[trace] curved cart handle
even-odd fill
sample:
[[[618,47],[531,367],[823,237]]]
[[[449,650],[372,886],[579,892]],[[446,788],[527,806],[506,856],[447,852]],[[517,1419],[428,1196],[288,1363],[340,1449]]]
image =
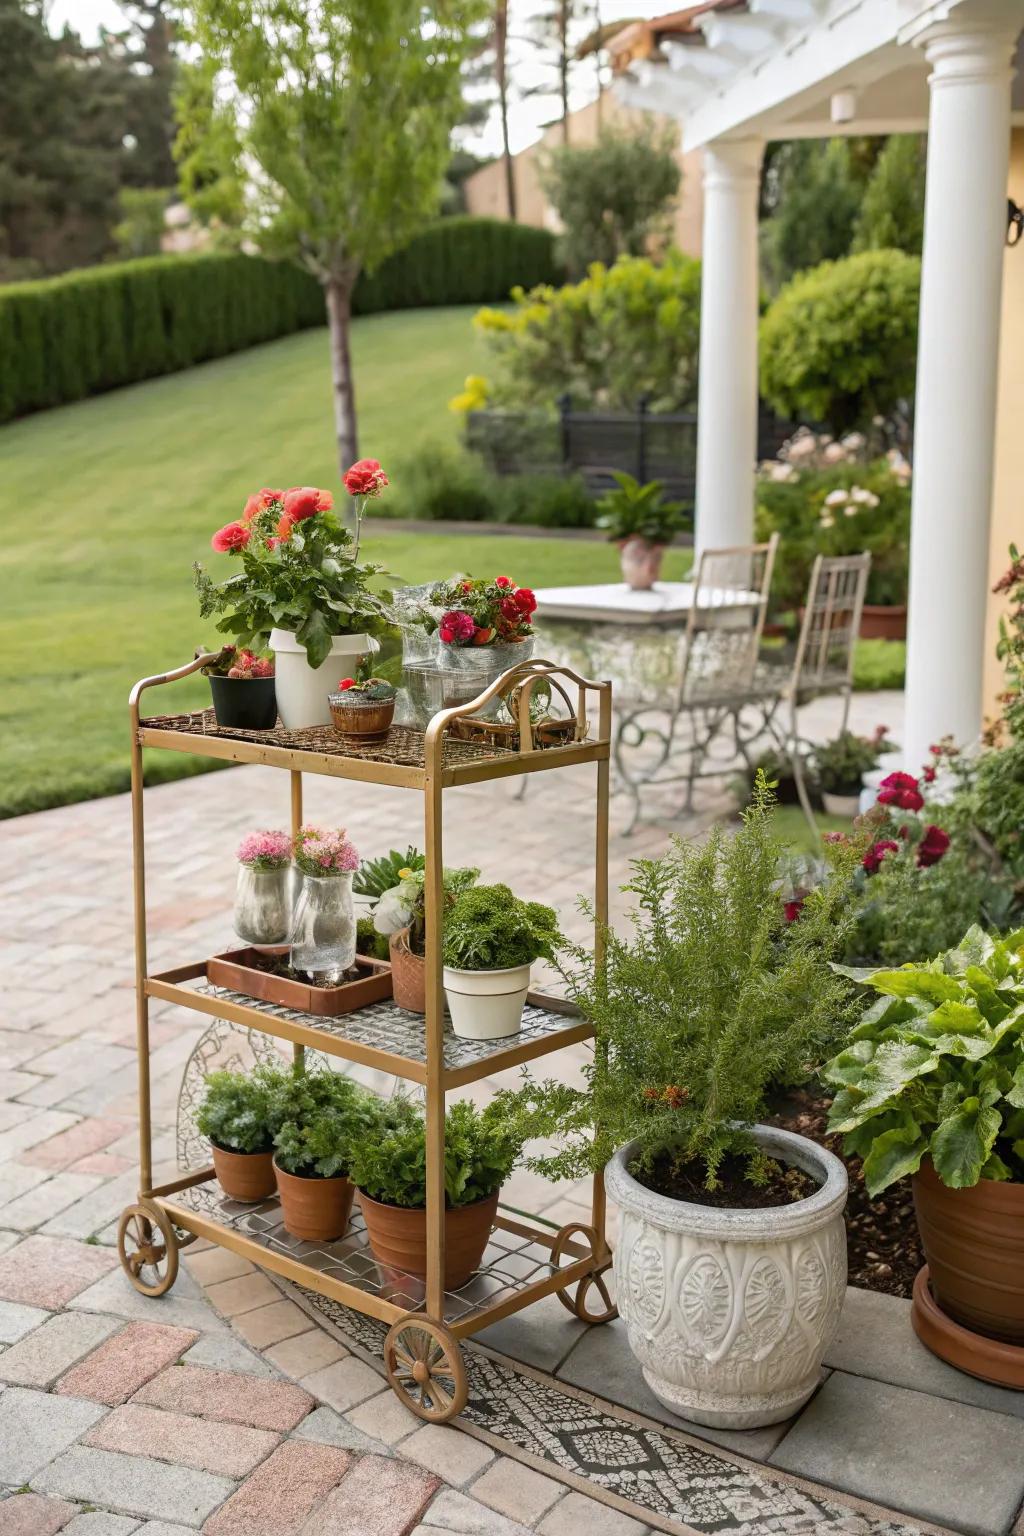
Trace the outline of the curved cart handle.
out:
[[[520,742],[530,742],[530,729],[523,736],[523,719],[529,719],[529,700],[536,682],[544,678],[566,677],[577,685],[578,695],[577,718],[579,731],[585,733],[587,726],[586,694],[589,689],[597,692],[602,698],[600,730],[602,740],[610,735],[610,700],[611,686],[609,682],[584,679],[569,667],[543,659],[533,658],[525,662],[515,664],[490,684],[478,697],[467,704],[454,706],[436,713],[425,728],[425,753],[428,758],[438,752],[440,740],[453,720],[471,716],[497,694],[506,694],[518,686],[521,690],[519,702]]]
[[[224,647],[219,652],[203,653],[197,654],[190,663],[163,674],[154,675],[138,681],[130,691],[129,702],[133,717],[137,723],[139,715],[139,701],[142,694],[146,689],[181,679],[213,663],[220,661],[228,648]]]

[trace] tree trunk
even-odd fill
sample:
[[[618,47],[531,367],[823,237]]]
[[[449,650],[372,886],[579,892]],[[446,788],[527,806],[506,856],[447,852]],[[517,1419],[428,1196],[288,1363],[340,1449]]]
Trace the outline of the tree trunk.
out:
[[[325,285],[325,292],[330,341],[335,425],[340,474],[344,474],[358,456],[355,394],[350,349],[351,299],[354,278],[330,278]]]
[[[560,76],[560,90],[562,110],[562,139],[564,144],[569,144],[569,28],[571,5],[571,0],[561,0],[559,12]]]
[[[507,54],[508,26],[508,0],[497,0],[494,24],[495,56],[495,71],[498,85],[508,219],[517,220],[517,206],[514,159],[511,153],[509,136]]]

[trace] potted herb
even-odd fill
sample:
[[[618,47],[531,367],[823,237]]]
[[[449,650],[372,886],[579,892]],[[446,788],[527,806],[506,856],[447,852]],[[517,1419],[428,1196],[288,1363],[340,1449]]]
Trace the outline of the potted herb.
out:
[[[212,538],[212,548],[238,562],[241,569],[217,585],[198,563],[193,569],[202,618],[218,615],[217,629],[241,645],[269,644],[276,657],[276,698],[282,724],[289,730],[330,724],[328,676],[337,676],[338,657],[360,658],[375,649],[374,635],[388,630],[387,592],[375,589],[384,572],[381,566],[358,563],[358,543],[334,514],[331,493],[312,487],[294,487],[285,491],[266,488],[249,497],[241,518],[220,529]],[[360,461],[359,491],[355,496],[358,517],[367,497],[379,494],[388,481],[378,463],[372,475],[360,466],[377,461]]]
[[[291,1235],[312,1241],[330,1241],[343,1235],[348,1224],[354,1191],[348,1176],[354,1149],[374,1122],[375,1099],[350,1079],[328,1069],[310,1072],[297,1067],[272,1079],[271,1109],[274,1127],[274,1164],[281,1201],[283,1223]]]
[[[281,830],[261,830],[247,834],[237,848],[238,867],[233,921],[235,933],[246,943],[258,949],[280,946],[288,943],[292,925],[291,880],[292,838]]]
[[[291,967],[319,986],[333,986],[341,982],[354,964],[356,949],[356,932],[352,882],[360,859],[344,828],[331,829],[309,824],[299,828],[294,845],[295,864],[303,877],[296,906],[291,937]]]
[[[609,539],[619,545],[623,579],[632,590],[650,590],[658,579],[664,551],[681,528],[683,504],[665,500],[663,483],[655,480],[642,485],[630,474],[612,471],[618,488],[605,494],[597,503],[598,513],[597,526],[607,531]]]
[[[444,916],[443,979],[454,1033],[464,1039],[483,1040],[507,1037],[519,1030],[530,982],[531,964],[538,958],[553,960],[555,945],[560,942],[555,911],[545,905],[521,900],[504,883],[490,886],[473,886],[460,893]]]
[[[892,969],[846,970],[842,973],[879,994],[850,1035],[848,1046],[825,1067],[823,1077],[837,1089],[829,1120],[830,1129],[843,1133],[846,1150],[863,1158],[864,1179],[873,1198],[904,1177],[911,1176],[918,1226],[927,1264],[915,1287],[913,1322],[922,1339],[946,1360],[975,1375],[1024,1387],[1024,1077],[1024,929],[999,939],[973,926],[956,947],[927,962]],[[1017,1347],[1015,1379],[1005,1376],[1006,1342]]]
[[[344,740],[356,744],[370,744],[386,740],[393,720],[397,691],[393,684],[383,678],[369,676],[360,681],[349,677],[339,680],[337,691],[329,694],[329,708],[334,729]]]
[[[394,1000],[401,1007],[416,1013],[425,1013],[425,954],[426,932],[425,891],[426,869],[422,866],[400,868],[396,885],[382,893],[375,905],[373,914],[376,931],[389,937]],[[476,880],[480,870],[473,868],[457,868],[443,871],[444,901],[449,902]]]
[[[842,937],[845,886],[839,877],[807,896],[789,922],[776,875],[782,848],[774,835],[771,795],[761,775],[737,834],[716,827],[703,846],[675,840],[662,858],[635,861],[628,890],[636,900],[628,932],[603,931],[604,956],[570,945],[563,968],[571,996],[595,1027],[595,1051],[582,1090],[554,1080],[501,1096],[520,1136],[554,1138],[557,1150],[531,1158],[527,1165],[553,1179],[603,1169],[608,1195],[621,1209],[622,1223],[614,1256],[618,1306],[647,1384],[672,1411],[704,1424],[743,1429],[783,1420],[795,1413],[817,1387],[822,1355],[838,1323],[846,1282],[846,1169],[838,1158],[807,1138],[763,1124],[772,1080],[797,1078],[836,1037],[849,990],[827,965]],[[841,845],[827,855],[849,862]]]
[[[814,768],[826,813],[841,817],[852,817],[858,815],[864,774],[878,767],[882,755],[894,749],[895,744],[887,738],[886,727],[879,725],[870,738],[845,730],[833,740],[814,749]]]
[[[377,1106],[375,1123],[352,1151],[351,1176],[357,1187],[371,1249],[379,1264],[420,1278],[426,1274],[426,1161],[425,1126],[421,1109],[408,1100],[396,1099]],[[495,1100],[481,1112],[466,1100],[453,1103],[445,1115],[445,1288],[452,1291],[464,1285],[479,1266],[492,1228],[501,1188],[520,1156],[521,1143]]]
[[[220,1070],[209,1073],[205,1081],[205,1093],[196,1115],[197,1129],[210,1141],[214,1168],[224,1193],[238,1202],[256,1202],[273,1195],[276,1185],[273,1164],[271,1085],[266,1076]]]
[[[223,648],[216,660],[202,669],[209,682],[218,727],[259,731],[273,729],[278,722],[273,659],[259,655],[248,649],[228,645]]]

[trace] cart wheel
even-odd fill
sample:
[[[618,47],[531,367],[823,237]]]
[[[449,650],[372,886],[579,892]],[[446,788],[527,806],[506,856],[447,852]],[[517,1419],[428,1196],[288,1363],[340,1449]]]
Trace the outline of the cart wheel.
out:
[[[442,1325],[421,1314],[411,1314],[392,1325],[385,1339],[384,1357],[387,1376],[392,1388],[404,1405],[421,1418],[431,1423],[445,1423],[459,1414],[465,1406],[468,1394],[468,1381],[460,1347],[450,1332]]]
[[[144,1295],[156,1298],[166,1293],[174,1284],[178,1270],[178,1241],[171,1223],[159,1207],[142,1203],[125,1208],[118,1227],[118,1249],[122,1267],[135,1288]]]
[[[559,1299],[569,1312],[586,1323],[594,1325],[610,1321],[618,1317],[618,1310],[610,1294],[605,1277],[612,1268],[611,1259],[580,1279],[574,1288],[567,1287],[556,1292]],[[570,1240],[577,1235],[584,1237],[593,1256],[598,1246],[597,1232],[593,1227],[582,1223],[573,1223],[560,1228],[552,1245],[552,1262],[558,1265]],[[595,1303],[591,1304],[591,1292],[596,1292]]]

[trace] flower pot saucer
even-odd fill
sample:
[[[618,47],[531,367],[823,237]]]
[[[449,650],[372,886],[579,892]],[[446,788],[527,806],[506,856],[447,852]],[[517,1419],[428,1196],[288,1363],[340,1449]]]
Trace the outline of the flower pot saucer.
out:
[[[924,1345],[934,1354],[959,1370],[995,1385],[1024,1391],[1024,1347],[987,1337],[960,1325],[943,1312],[935,1300],[930,1287],[928,1265],[919,1271],[914,1284],[911,1318],[915,1333]]]

